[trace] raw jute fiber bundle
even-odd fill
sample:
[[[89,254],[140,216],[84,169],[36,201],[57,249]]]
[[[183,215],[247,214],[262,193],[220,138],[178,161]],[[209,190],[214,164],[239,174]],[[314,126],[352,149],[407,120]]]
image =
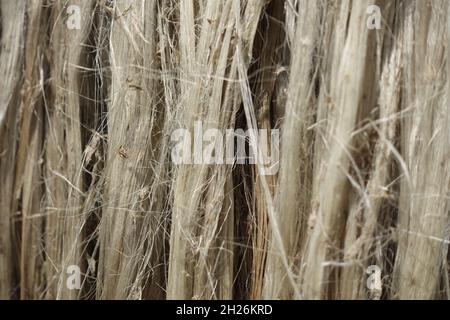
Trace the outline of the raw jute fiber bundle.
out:
[[[0,299],[450,299],[450,111],[450,0],[4,0],[0,1],[0,253]],[[182,164],[175,161],[182,140],[189,146],[182,151]],[[237,149],[218,148],[227,141],[236,142]],[[240,152],[252,153],[257,161],[239,158]],[[175,139],[180,132],[192,134]]]

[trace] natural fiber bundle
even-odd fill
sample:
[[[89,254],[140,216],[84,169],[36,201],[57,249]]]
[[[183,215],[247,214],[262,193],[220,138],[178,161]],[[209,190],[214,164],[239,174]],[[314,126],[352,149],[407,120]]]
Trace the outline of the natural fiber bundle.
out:
[[[0,100],[0,299],[450,299],[449,263],[450,225],[450,46],[450,0],[216,0],[33,0],[0,2],[0,69],[2,76]]]

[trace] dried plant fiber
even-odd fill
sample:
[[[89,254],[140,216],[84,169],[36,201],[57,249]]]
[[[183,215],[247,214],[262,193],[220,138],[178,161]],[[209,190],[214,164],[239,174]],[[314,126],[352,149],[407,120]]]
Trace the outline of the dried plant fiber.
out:
[[[450,0],[4,0],[0,1],[0,243],[0,299],[450,299],[450,27]],[[182,129],[195,135],[209,129],[222,133],[229,131],[249,133],[241,148],[261,160],[267,147],[275,162],[268,173],[265,163],[235,160],[235,150],[223,150],[232,162],[205,163],[204,152],[192,162],[180,164],[174,161],[173,133]],[[221,154],[216,137],[213,150],[216,161]],[[198,151],[194,141],[189,151]]]

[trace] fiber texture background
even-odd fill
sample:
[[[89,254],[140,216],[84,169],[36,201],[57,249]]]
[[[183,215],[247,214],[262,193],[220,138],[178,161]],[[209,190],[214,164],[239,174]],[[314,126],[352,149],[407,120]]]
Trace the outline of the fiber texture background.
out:
[[[450,0],[4,0],[0,1],[0,239],[0,299],[450,299],[449,263],[450,223]],[[270,134],[255,144],[279,145],[276,174],[266,175],[261,163],[177,164],[173,162],[173,132],[181,128],[194,132],[196,123],[221,131],[257,129],[280,130],[279,142]],[[71,282],[80,270],[80,282]]]

